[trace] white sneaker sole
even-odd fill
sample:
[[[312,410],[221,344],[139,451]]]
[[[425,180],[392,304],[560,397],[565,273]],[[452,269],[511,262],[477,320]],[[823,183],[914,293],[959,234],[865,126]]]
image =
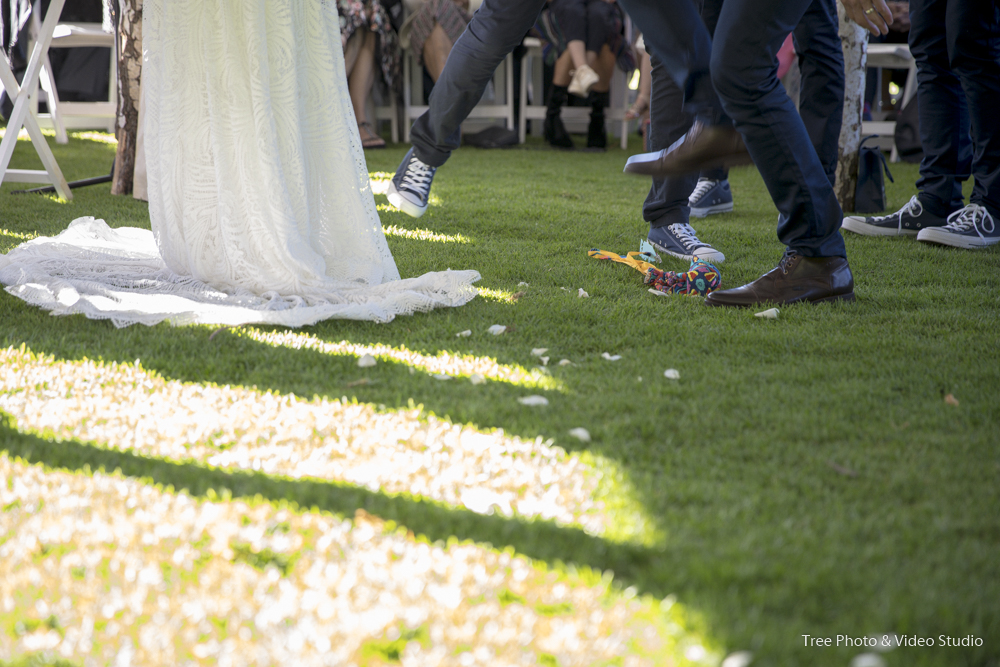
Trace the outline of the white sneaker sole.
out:
[[[866,223],[864,217],[856,216],[845,217],[842,223],[842,229],[861,235],[872,236],[915,236],[919,233],[913,230],[894,228],[886,228],[873,225]]]
[[[403,196],[396,188],[394,183],[390,181],[386,196],[390,204],[410,216],[415,218],[419,218],[425,213],[427,206],[420,206],[412,202]]]
[[[988,247],[1000,242],[1000,237],[990,238],[983,238],[960,235],[948,232],[940,228],[929,228],[921,230],[917,236],[918,241],[943,245],[965,249],[976,249]]]
[[[699,248],[702,252],[697,252],[693,255],[687,255],[669,250],[653,242],[652,244],[656,250],[679,259],[693,262],[695,257],[710,263],[721,263],[725,261],[725,255],[719,251],[709,247]]]
[[[729,203],[720,204],[704,208],[690,208],[690,215],[694,217],[701,218],[707,217],[709,215],[731,212],[734,210],[734,206],[733,202],[727,202]]]

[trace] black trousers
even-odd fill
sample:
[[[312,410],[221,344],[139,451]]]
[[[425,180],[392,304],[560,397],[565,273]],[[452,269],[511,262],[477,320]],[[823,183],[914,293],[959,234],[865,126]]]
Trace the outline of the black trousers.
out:
[[[995,0],[911,0],[909,46],[917,65],[920,132],[924,153],[917,185],[921,202],[936,215],[943,216],[963,207],[962,184],[972,173],[975,179],[970,202],[984,206],[994,218],[1000,220],[1000,69],[1000,7]]]
[[[799,114],[830,183],[834,184],[844,95],[844,70],[835,0],[814,0],[792,33],[801,73]],[[650,150],[655,151],[668,147],[687,131],[694,118],[683,112],[683,92],[654,60],[650,109]],[[654,181],[643,207],[643,218],[654,227],[689,221],[687,200],[697,181],[696,175]],[[722,0],[705,0],[700,13],[710,35],[714,33],[723,5]],[[717,180],[727,179],[728,171],[722,168],[703,171],[701,177]]]

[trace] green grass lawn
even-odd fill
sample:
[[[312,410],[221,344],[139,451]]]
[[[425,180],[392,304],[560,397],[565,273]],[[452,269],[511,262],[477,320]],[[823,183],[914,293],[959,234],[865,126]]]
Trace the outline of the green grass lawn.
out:
[[[386,494],[344,491],[324,508],[350,515],[359,506],[432,539],[455,537],[514,549],[539,560],[614,570],[616,581],[659,599],[674,594],[722,651],[751,650],[757,665],[847,665],[860,649],[806,647],[802,638],[896,634],[927,637],[976,635],[979,648],[899,648],[883,655],[888,665],[999,665],[1000,646],[1000,246],[976,252],[929,246],[910,239],[846,238],[858,296],[856,303],[782,307],[779,320],[756,319],[752,311],[706,308],[700,298],[652,296],[633,269],[587,258],[590,248],[633,251],[648,230],[640,210],[650,182],[621,174],[627,152],[571,153],[548,150],[536,141],[511,150],[460,149],[436,175],[429,212],[414,221],[377,198],[383,225],[434,233],[388,236],[403,277],[446,268],[479,270],[483,296],[460,308],[399,318],[388,325],[328,320],[303,331],[324,341],[402,347],[431,356],[449,351],[531,369],[533,348],[549,348],[551,389],[525,388],[513,383],[442,382],[397,362],[359,370],[355,357],[263,345],[245,329],[158,326],[121,329],[80,317],[56,318],[0,293],[0,348],[20,346],[61,359],[141,360],[142,367],[181,382],[241,385],[297,395],[355,399],[389,411],[420,404],[427,413],[527,438],[541,436],[572,452],[587,452],[607,471],[601,491],[617,521],[601,538],[550,523],[486,517]],[[777,213],[755,169],[732,172],[735,213],[693,221],[700,237],[725,253],[723,288],[741,285],[774,266],[784,250],[774,236]],[[114,226],[149,226],[146,205],[98,186],[77,190],[71,203],[48,196],[8,194],[20,184],[0,186],[0,252],[31,237],[57,233],[76,217],[95,216]],[[108,173],[115,146],[78,137],[53,149],[69,180]],[[206,468],[192,467],[163,482],[197,490],[229,485],[310,505],[319,502],[277,482],[233,482]],[[34,460],[67,468],[95,462],[142,477],[160,464],[52,448],[35,448]],[[893,211],[915,194],[916,165],[898,164],[887,189]],[[393,172],[407,148],[399,145],[367,153],[370,172]],[[12,166],[28,169],[38,163],[28,143],[20,142]],[[17,455],[32,434],[6,434],[2,446]],[[528,393],[545,393],[549,406],[525,407],[515,399]],[[588,428],[593,440],[584,444],[567,434],[574,427]],[[514,328],[500,337],[485,333],[495,323]],[[687,268],[683,262],[665,257],[664,268]],[[663,378],[667,367],[680,371],[679,381]]]

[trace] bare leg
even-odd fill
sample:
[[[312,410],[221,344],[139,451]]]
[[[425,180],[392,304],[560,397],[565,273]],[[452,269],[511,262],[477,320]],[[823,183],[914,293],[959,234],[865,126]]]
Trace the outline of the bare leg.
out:
[[[553,85],[565,87],[569,85],[571,79],[570,72],[575,67],[570,52],[567,50],[558,58],[554,66],[553,81]]]
[[[367,103],[369,94],[374,83],[375,69],[375,34],[368,30],[364,30],[364,37],[352,67],[348,74],[348,87],[361,136],[362,142],[380,139],[370,128],[367,117]]]
[[[422,56],[425,65],[433,81],[437,82],[453,45],[447,34],[439,24],[435,23],[433,30],[424,43]]]
[[[599,81],[592,86],[591,90],[598,92],[608,92],[613,71],[617,60],[607,44],[604,44],[599,54],[588,50],[587,55],[588,64],[600,77]]]
[[[583,40],[570,40],[567,45],[567,50],[572,60],[572,69],[576,69],[587,63],[585,44]]]

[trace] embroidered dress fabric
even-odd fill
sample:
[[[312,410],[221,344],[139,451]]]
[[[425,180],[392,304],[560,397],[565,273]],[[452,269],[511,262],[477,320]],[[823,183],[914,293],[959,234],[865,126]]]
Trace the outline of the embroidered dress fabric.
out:
[[[151,231],[132,228],[112,229],[101,220],[80,217],[58,236],[33,239],[0,257],[0,279],[8,292],[55,314],[80,313],[124,327],[133,323],[218,324],[270,323],[296,327],[331,318],[389,321],[398,315],[463,304],[475,296],[476,271],[443,271],[401,281],[379,221],[345,77],[337,4],[323,0],[289,3],[260,0],[147,0],[143,10],[145,132]]]

